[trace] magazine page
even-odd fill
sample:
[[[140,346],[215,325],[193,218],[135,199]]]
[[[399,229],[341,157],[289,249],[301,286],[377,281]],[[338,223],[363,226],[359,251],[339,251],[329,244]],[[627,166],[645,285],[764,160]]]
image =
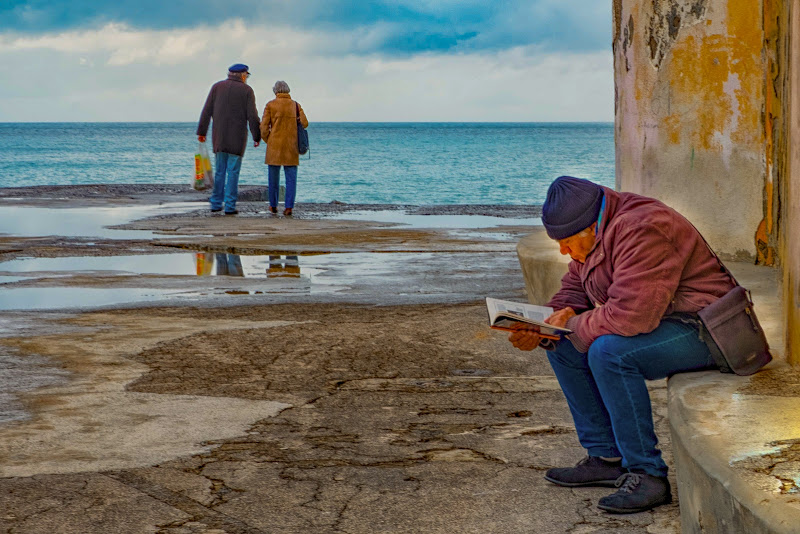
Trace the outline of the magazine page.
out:
[[[536,325],[540,327],[540,332],[549,335],[558,335],[558,333],[570,333],[571,330],[547,324],[543,321],[553,313],[553,309],[548,307],[532,305],[531,304],[495,299],[487,297],[486,300],[490,321],[490,327],[506,330],[513,330],[516,323],[522,322]]]
[[[533,321],[542,322],[553,313],[553,309],[548,307],[541,306],[490,298],[486,298],[488,308],[493,321],[498,315],[508,314],[523,317]]]

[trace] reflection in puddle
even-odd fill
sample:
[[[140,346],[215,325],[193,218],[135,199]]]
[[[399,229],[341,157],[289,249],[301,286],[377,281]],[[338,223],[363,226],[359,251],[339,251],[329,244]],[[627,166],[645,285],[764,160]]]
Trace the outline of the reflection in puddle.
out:
[[[0,310],[15,310],[85,308],[169,300],[200,300],[227,295],[315,294],[348,291],[360,293],[366,288],[396,287],[393,296],[446,293],[452,293],[452,288],[437,282],[430,286],[426,285],[430,269],[453,269],[454,257],[429,253],[325,253],[270,255],[242,255],[226,253],[184,252],[170,254],[117,256],[38,258],[20,258],[0,263],[0,280],[7,279],[0,292]],[[170,276],[178,277],[174,282],[165,279]],[[150,287],[130,287],[131,283]],[[486,261],[495,261],[489,254]],[[41,287],[42,282],[51,287]]]
[[[324,269],[308,266],[301,269],[298,255],[244,256],[236,254],[199,252],[151,255],[110,256],[94,257],[20,258],[0,263],[0,283],[4,286],[0,294],[0,310],[21,310],[79,308],[89,308],[173,299],[196,299],[220,294],[241,295],[308,293],[312,291],[311,279],[322,273]],[[221,287],[198,293],[194,284],[189,290],[119,287],[20,287],[19,281],[29,285],[37,279],[88,277],[96,280],[132,276],[234,277],[264,280],[265,285],[256,289]],[[331,287],[323,287],[320,291],[329,292]]]
[[[325,283],[315,278],[324,273],[339,278],[351,279],[355,277],[374,276],[405,270],[410,263],[416,263],[430,258],[432,253],[343,253],[268,255],[243,255],[224,253],[196,252],[192,253],[150,254],[119,256],[90,256],[43,258],[24,257],[0,263],[0,280],[11,282],[17,279],[30,279],[68,275],[113,276],[136,275],[185,276],[230,276],[250,278],[297,277],[309,278],[318,283]]]
[[[198,276],[233,276],[254,278],[266,275],[267,278],[301,278],[301,273],[298,255],[269,255],[266,261],[264,256],[244,256],[226,253],[195,253],[195,271]],[[306,272],[309,276],[320,273],[319,269],[310,268]]]
[[[93,275],[116,276],[124,275],[201,276],[228,276],[252,278],[262,278],[285,277],[298,278],[302,276],[313,277],[322,271],[316,264],[326,264],[326,260],[314,260],[315,256],[304,257],[305,266],[301,269],[299,255],[246,255],[198,252],[150,255],[62,257],[52,258],[42,258],[24,257],[0,263],[0,284],[35,278],[62,276],[66,273],[73,275]],[[24,272],[28,276],[19,276]]]
[[[267,276],[271,278],[276,277],[300,278],[300,269],[298,257],[297,255],[280,256],[272,255],[269,258],[269,267],[267,271]]]
[[[244,272],[240,255],[223,253],[195,253],[195,260],[196,274],[199,276],[209,276],[213,275],[220,276],[231,276],[244,277]]]
[[[195,259],[196,275],[201,276],[232,276],[245,277],[241,255],[225,253],[195,253]],[[266,273],[267,278],[278,278],[282,277],[295,278],[300,278],[301,274],[298,255],[270,255],[267,262]],[[263,256],[248,257],[248,266],[253,263],[250,258],[255,259],[255,268],[263,263]],[[235,293],[228,290],[228,294],[250,294],[243,291]],[[252,269],[248,269],[248,276],[253,277],[256,273],[252,273]]]

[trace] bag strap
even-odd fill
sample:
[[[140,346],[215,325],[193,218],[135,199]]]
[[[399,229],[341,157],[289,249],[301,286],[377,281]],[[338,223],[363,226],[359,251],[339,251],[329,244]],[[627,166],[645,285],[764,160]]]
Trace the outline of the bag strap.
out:
[[[296,120],[299,124],[300,122],[300,114],[299,105],[296,101],[295,103],[296,107]]]
[[[724,264],[704,237],[694,225],[687,219],[686,219],[688,223],[692,226],[703,241],[720,266],[723,272],[725,272],[732,280],[736,286],[740,285],[732,273]],[[748,300],[749,298],[749,290],[748,292]]]

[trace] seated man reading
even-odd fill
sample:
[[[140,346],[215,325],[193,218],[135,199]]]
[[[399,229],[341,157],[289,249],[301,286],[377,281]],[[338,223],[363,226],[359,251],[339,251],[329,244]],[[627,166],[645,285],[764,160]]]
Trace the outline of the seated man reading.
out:
[[[567,400],[581,444],[589,455],[573,467],[549,469],[544,478],[558,486],[616,486],[618,491],[599,500],[598,508],[614,513],[640,512],[671,501],[671,489],[667,477],[668,469],[657,446],[649,394],[644,380],[660,379],[679,372],[717,367],[708,348],[699,335],[696,313],[725,294],[735,285],[696,229],[684,217],[658,200],[630,193],[619,193],[583,179],[561,176],[550,185],[541,218],[549,237],[558,241],[561,253],[571,257],[568,273],[563,277],[561,288],[546,305],[556,310],[545,322],[569,328],[573,333],[556,342],[542,339],[532,330],[519,330],[509,335],[509,341],[520,350],[531,350],[540,345],[547,350],[548,358]]]

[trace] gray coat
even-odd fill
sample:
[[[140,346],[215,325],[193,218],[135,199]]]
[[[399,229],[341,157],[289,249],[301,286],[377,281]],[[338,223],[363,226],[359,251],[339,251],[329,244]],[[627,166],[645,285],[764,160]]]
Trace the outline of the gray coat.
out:
[[[200,136],[206,136],[213,117],[213,152],[223,152],[243,156],[247,143],[247,127],[249,126],[254,142],[260,141],[260,118],[257,111],[254,92],[252,88],[241,80],[239,76],[229,75],[227,80],[220,81],[213,85],[210,91],[201,114],[196,134]]]

